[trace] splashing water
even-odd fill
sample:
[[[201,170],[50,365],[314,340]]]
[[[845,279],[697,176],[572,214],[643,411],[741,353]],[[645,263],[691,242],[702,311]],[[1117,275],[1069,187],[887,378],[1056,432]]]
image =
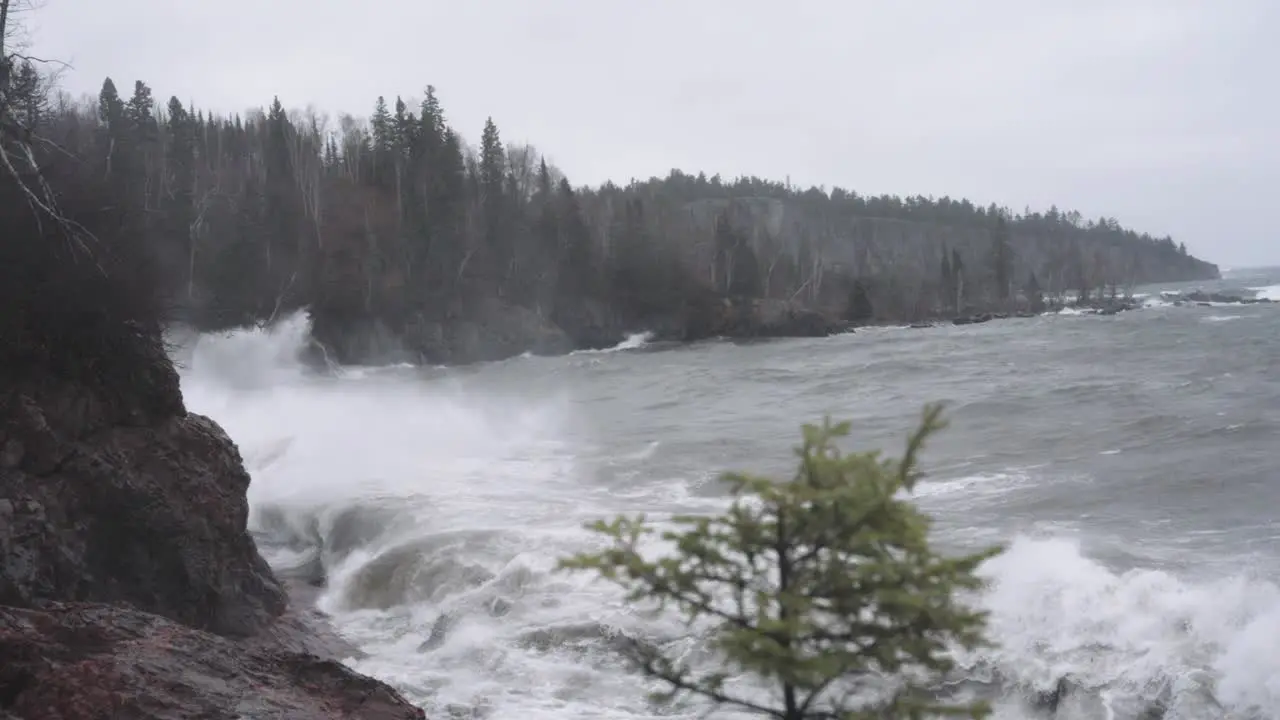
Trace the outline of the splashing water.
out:
[[[1256,291],[1256,297],[1260,299],[1267,299],[1276,302],[1280,302],[1280,285],[1271,285],[1271,286],[1251,288]]]

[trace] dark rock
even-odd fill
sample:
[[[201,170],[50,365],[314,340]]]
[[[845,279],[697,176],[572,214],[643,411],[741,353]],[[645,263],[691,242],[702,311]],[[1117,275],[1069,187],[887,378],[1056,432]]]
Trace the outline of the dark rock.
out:
[[[245,530],[248,509],[245,493],[250,482],[235,446],[216,423],[200,415],[182,413],[149,426],[104,426],[109,415],[90,392],[77,399],[72,389],[59,393],[18,387],[0,401],[4,446],[20,445],[19,460],[0,470],[0,494],[13,508],[0,530],[0,605],[31,607],[47,600],[125,603],[197,628],[228,635],[250,635],[285,610],[285,595]]]
[[[603,303],[587,300],[558,308],[550,315],[490,298],[472,305],[463,314],[440,321],[414,316],[394,327],[380,318],[337,315],[333,313],[312,314],[312,336],[316,346],[307,352],[314,365],[343,364],[374,364],[402,362],[456,364],[500,360],[524,354],[559,355],[579,349],[601,349],[615,346],[633,332],[649,332],[658,340],[689,342],[717,337],[740,338],[823,337],[851,330],[854,325],[827,313],[784,300],[723,297],[710,291],[687,297],[681,307],[650,311],[641,315],[621,317]]]
[[[964,325],[986,323],[996,318],[992,313],[984,313],[970,316],[957,317],[952,321],[954,325]]]
[[[331,632],[317,612],[288,608],[287,593],[262,558],[246,529],[248,477],[236,446],[213,420],[185,412],[174,367],[160,348],[159,336],[130,329],[95,347],[111,347],[111,355],[81,358],[59,370],[41,362],[0,364],[0,717],[32,720],[370,718],[392,720],[424,716],[388,686],[344,668],[335,658],[357,654]]]
[[[528,308],[512,306],[491,298],[475,304],[466,314],[444,322],[413,314],[394,327],[378,317],[347,316],[330,313],[313,313],[311,333],[318,346],[310,353],[341,364],[389,364],[403,362],[443,364],[459,364],[507,359],[527,352],[542,355],[567,353],[579,347],[573,338],[548,318]],[[618,337],[605,346],[616,344],[622,337]]]
[[[40,610],[0,608],[0,704],[12,717],[47,720],[139,720],[344,718],[371,720],[423,719],[424,714],[387,686],[353,672],[335,660],[292,650],[283,644],[247,643],[202,632],[157,616],[128,608],[91,604],[52,603]]]
[[[448,634],[456,624],[456,617],[447,613],[442,613],[434,622],[429,632],[428,638],[419,645],[418,649],[421,653],[437,649],[443,645],[447,638]]]
[[[1197,290],[1187,293],[1165,295],[1165,299],[1169,300],[1176,306],[1192,303],[1204,307],[1214,304],[1242,304],[1246,305],[1261,304],[1269,304],[1273,302],[1270,298],[1248,297],[1218,292],[1206,292]]]
[[[1228,295],[1224,293],[1216,292],[1207,293],[1202,291],[1197,290],[1186,294],[1182,297],[1189,301],[1207,305],[1211,303],[1233,304],[1242,302],[1244,297],[1236,295]]]
[[[852,329],[852,325],[825,313],[782,300],[750,300],[724,297],[706,299],[704,304],[688,310],[681,336],[668,339],[691,341],[717,337],[743,338],[825,337]]]

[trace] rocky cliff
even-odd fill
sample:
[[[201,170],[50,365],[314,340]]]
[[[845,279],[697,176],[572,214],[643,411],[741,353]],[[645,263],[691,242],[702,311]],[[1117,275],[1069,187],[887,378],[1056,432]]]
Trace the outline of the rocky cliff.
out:
[[[344,650],[305,609],[291,609],[287,593],[260,555],[246,530],[248,477],[235,445],[213,420],[184,410],[176,373],[156,334],[135,329],[97,372],[73,376],[49,366],[0,362],[0,668],[0,717],[56,720],[194,718],[366,718],[396,720],[424,717],[392,689],[346,668],[334,658]]]

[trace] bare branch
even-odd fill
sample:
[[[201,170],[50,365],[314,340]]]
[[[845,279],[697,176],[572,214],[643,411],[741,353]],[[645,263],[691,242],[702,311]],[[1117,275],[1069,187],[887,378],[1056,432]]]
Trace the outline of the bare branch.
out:
[[[55,59],[44,59],[39,57],[17,53],[11,53],[8,57],[30,62],[45,64],[51,64],[56,65],[65,69],[72,69],[72,66],[64,61]]]

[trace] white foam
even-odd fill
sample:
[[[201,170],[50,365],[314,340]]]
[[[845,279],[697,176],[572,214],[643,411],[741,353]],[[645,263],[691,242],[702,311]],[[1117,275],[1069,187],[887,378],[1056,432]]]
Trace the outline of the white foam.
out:
[[[1250,288],[1256,292],[1256,297],[1260,299],[1267,299],[1276,302],[1280,302],[1280,285],[1269,286]]]
[[[627,335],[629,336],[613,347],[601,349],[591,349],[574,351],[571,355],[604,354],[641,349],[645,347],[653,338],[653,333],[648,331]]]
[[[1155,699],[1166,685],[1177,685],[1210,673],[1217,676],[1217,698],[1241,714],[1253,709],[1273,718],[1280,709],[1280,655],[1273,650],[1280,628],[1280,590],[1274,584],[1237,575],[1191,583],[1165,572],[1141,569],[1117,574],[1087,557],[1076,540],[1018,538],[1003,555],[983,567],[992,584],[982,603],[990,612],[989,630],[1001,645],[968,659],[992,664],[1000,673],[1041,689],[1051,689],[1060,677],[1069,676],[1084,687],[1110,690],[1117,694]]]

